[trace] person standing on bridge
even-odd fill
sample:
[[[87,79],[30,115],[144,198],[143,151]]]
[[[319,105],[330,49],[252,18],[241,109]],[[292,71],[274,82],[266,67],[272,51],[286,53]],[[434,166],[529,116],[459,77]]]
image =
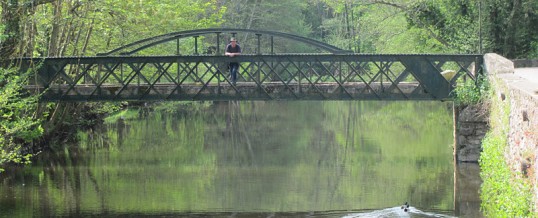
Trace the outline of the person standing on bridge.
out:
[[[225,51],[225,55],[230,57],[234,57],[241,54],[241,48],[237,43],[236,39],[231,37],[230,42],[226,47]],[[230,62],[229,66],[231,78],[233,85],[235,85],[237,80],[237,73],[239,69],[239,63],[237,62]]]

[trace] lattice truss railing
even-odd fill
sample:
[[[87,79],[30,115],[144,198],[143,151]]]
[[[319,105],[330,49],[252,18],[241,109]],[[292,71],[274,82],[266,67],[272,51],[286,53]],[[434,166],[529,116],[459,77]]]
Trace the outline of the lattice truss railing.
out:
[[[42,99],[48,101],[150,100],[261,100],[284,99],[333,99],[337,100],[356,99],[385,100],[444,100],[450,98],[450,94],[459,78],[475,80],[477,75],[481,73],[482,57],[478,55],[365,55],[361,54],[347,55],[294,55],[248,55],[232,58],[221,56],[187,56],[135,57],[129,56],[115,57],[80,57],[36,59],[23,59],[23,67],[38,69],[31,83],[26,88],[31,91],[42,93]],[[233,85],[229,78],[228,62],[233,61],[240,62],[240,67],[237,84]]]

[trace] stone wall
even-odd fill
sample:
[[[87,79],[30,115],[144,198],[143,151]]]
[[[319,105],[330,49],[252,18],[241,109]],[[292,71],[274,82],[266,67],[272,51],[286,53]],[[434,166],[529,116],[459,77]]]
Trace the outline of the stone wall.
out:
[[[537,166],[533,166],[538,155],[538,95],[531,96],[517,87],[509,86],[510,106],[510,124],[508,140],[509,142],[509,150],[506,156],[510,163],[511,170],[521,172],[526,176],[538,170]]]
[[[516,60],[512,60],[514,64],[514,67],[519,68],[537,67],[538,67],[538,59],[514,59]]]
[[[509,107],[508,146],[505,154],[505,158],[512,171],[517,175],[529,179],[532,185],[534,198],[534,209],[538,208],[538,182],[536,174],[538,171],[537,156],[538,158],[538,85],[516,75],[508,70],[508,71],[497,72],[493,76],[501,83],[493,85],[499,86],[493,88],[501,92],[494,98],[499,98],[503,101],[508,101],[510,108]],[[497,119],[493,117],[489,119]]]
[[[473,106],[459,107],[454,107],[455,121],[455,159],[459,162],[478,162],[482,148],[481,145],[482,140],[489,128],[487,123],[488,121],[489,115],[486,108],[484,108],[480,105],[471,105]]]
[[[513,62],[497,54],[489,53],[484,56],[485,69],[488,75],[498,78],[509,88],[509,93],[504,93],[497,97],[504,99],[510,99],[511,103],[509,144],[511,149],[507,154],[507,159],[511,161],[512,169],[520,171],[524,169],[526,174],[536,172],[538,168],[534,169],[529,169],[528,162],[537,162],[530,160],[538,155],[538,148],[532,148],[538,146],[537,140],[538,136],[538,108],[538,87],[532,86],[535,84],[526,84],[525,80],[514,75],[514,71],[515,67],[538,67],[537,60],[516,60]],[[479,158],[481,150],[481,142],[486,133],[489,128],[487,124],[489,116],[485,108],[478,106],[470,106],[466,107],[455,108],[455,159],[459,162],[477,162]]]
[[[457,162],[478,162],[482,148],[482,140],[489,129],[488,123],[489,115],[487,110],[487,106],[479,105],[472,105],[474,106],[460,107],[455,107],[454,110],[455,136],[454,157]],[[484,66],[486,73],[491,75],[513,73],[514,71],[514,66],[513,62],[499,55],[492,53],[484,55]]]

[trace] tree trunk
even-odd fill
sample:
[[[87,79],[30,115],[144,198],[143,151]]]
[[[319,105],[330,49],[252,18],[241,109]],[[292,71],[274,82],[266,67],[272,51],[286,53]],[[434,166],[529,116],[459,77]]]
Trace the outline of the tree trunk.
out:
[[[503,54],[507,57],[515,57],[516,50],[515,52],[514,50],[515,46],[513,46],[517,43],[515,42],[516,38],[516,32],[517,32],[515,27],[518,20],[514,18],[517,17],[516,13],[518,13],[522,10],[519,10],[521,5],[520,0],[513,0],[512,5],[512,10],[511,10],[508,18],[507,19],[507,24],[504,38],[503,47]]]
[[[52,27],[52,31],[50,35],[50,39],[48,47],[48,56],[50,57],[54,57],[59,55],[59,39],[61,28],[60,21],[61,23],[62,17],[62,11],[61,7],[62,3],[61,4],[62,0],[58,0],[53,3],[54,7],[54,17]]]
[[[346,38],[348,41],[348,50],[351,50],[352,48],[351,41],[352,43],[351,35],[351,31],[349,17],[349,7],[347,2],[344,3],[345,10],[345,14],[346,30],[346,35],[345,33]]]

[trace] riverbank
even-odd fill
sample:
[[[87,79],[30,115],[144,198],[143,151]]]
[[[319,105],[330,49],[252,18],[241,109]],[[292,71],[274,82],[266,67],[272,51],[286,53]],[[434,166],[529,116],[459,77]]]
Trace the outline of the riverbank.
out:
[[[528,90],[537,87],[514,73],[514,66],[512,62],[494,54],[487,54],[485,59],[491,91],[490,98],[486,105],[490,111],[489,125],[490,129],[482,142],[482,151],[480,159],[481,175],[483,182],[481,189],[482,209],[487,217],[526,217],[536,215],[537,190],[536,165],[537,149],[535,148],[538,142],[536,136],[538,132],[538,98],[534,92]]]

